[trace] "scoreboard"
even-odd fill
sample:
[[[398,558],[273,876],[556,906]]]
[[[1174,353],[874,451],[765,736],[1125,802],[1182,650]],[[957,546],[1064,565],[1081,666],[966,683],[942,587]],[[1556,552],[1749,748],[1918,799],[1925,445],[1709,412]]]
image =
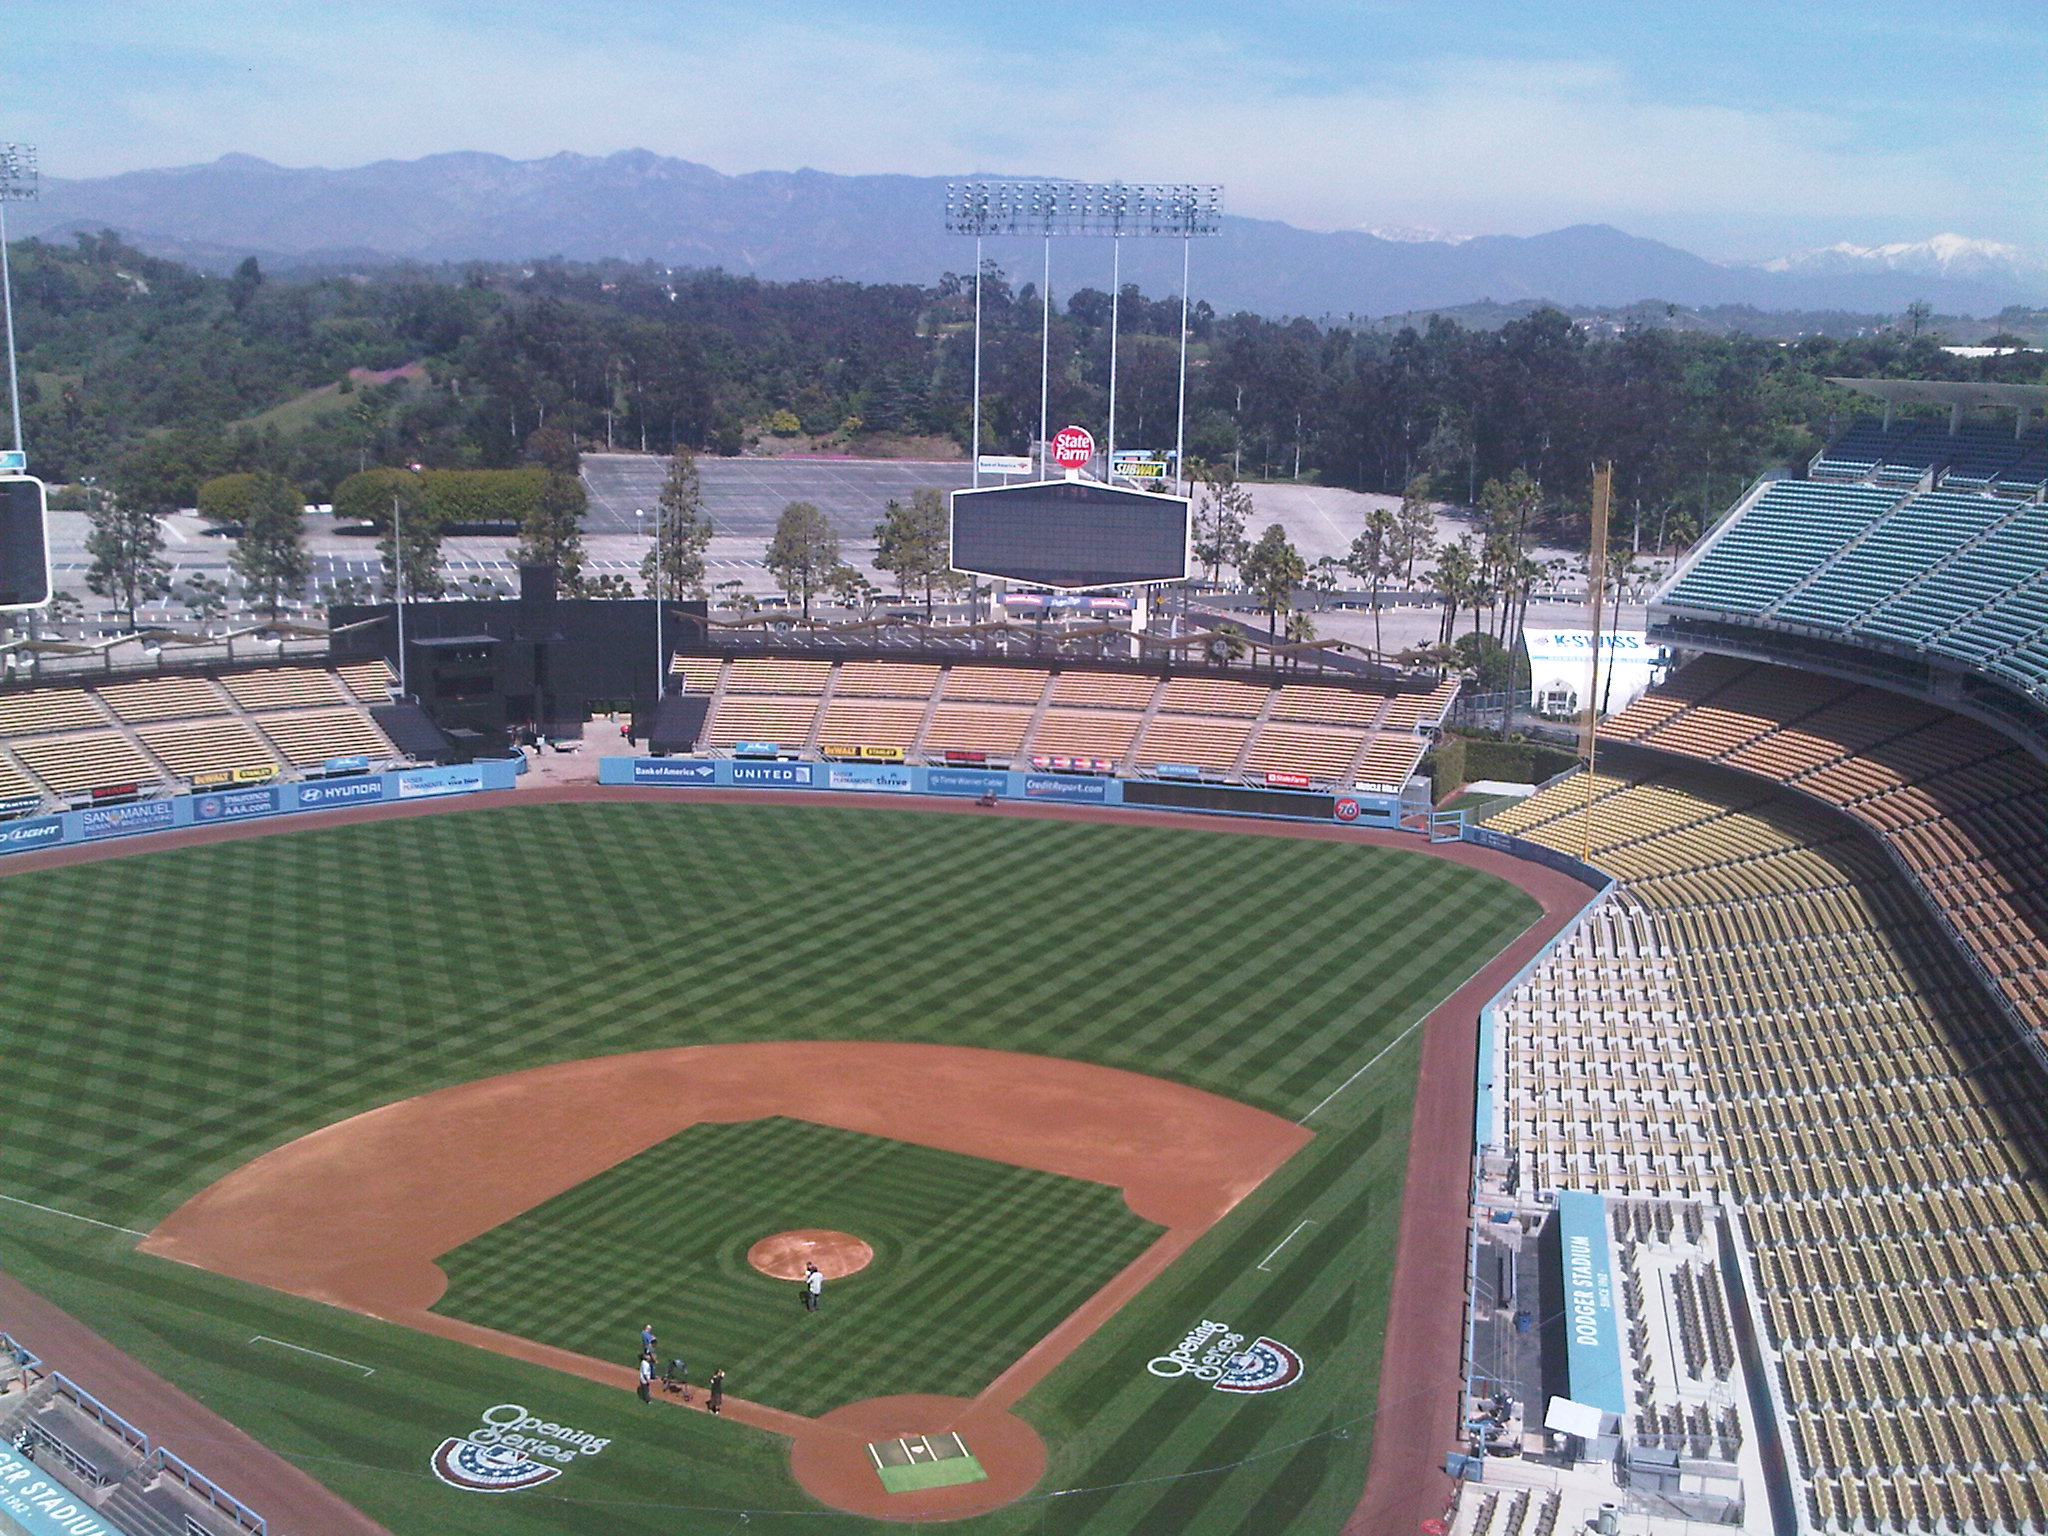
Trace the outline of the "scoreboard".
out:
[[[1190,575],[1190,504],[1187,498],[1119,489],[1092,480],[1070,479],[953,492],[951,504],[952,568],[962,573],[1068,590],[1182,581]]]
[[[44,486],[40,480],[26,476],[0,476],[0,609],[41,606],[49,601],[51,592],[46,526]]]

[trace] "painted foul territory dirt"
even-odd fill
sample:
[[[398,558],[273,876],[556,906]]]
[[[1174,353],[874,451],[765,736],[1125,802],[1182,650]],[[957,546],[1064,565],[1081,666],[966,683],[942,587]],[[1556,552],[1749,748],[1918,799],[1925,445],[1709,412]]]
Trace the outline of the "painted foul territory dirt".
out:
[[[848,1233],[821,1229],[800,1229],[769,1235],[750,1245],[746,1261],[760,1273],[780,1280],[804,1280],[808,1267],[813,1265],[830,1281],[859,1272],[871,1263],[875,1254],[870,1244]]]

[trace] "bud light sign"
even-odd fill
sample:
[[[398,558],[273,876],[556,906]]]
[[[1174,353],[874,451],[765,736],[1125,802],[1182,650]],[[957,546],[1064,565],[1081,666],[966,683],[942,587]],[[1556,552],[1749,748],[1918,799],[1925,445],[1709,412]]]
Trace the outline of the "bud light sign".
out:
[[[0,853],[24,851],[61,842],[63,837],[63,822],[58,816],[11,822],[0,826]]]

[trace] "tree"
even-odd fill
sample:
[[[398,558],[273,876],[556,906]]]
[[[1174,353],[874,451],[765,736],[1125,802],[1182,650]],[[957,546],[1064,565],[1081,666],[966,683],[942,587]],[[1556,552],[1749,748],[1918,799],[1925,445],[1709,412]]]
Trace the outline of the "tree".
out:
[[[875,526],[876,552],[873,564],[896,577],[899,593],[908,596],[913,587],[922,586],[928,620],[932,616],[934,588],[952,585],[948,522],[942,493],[934,488],[917,489],[908,507],[893,499],[885,504],[883,520]]]
[[[1277,634],[1281,628],[1281,614],[1291,608],[1294,591],[1302,585],[1307,573],[1306,561],[1288,538],[1282,525],[1275,523],[1269,526],[1241,561],[1241,574],[1259,598],[1270,619],[1269,627]]]
[[[448,591],[440,560],[444,526],[420,475],[400,468],[377,468],[349,476],[335,489],[333,505],[336,518],[369,523],[380,532],[378,547],[382,561],[384,589],[395,594],[398,559],[397,535],[403,533],[404,594],[408,601],[439,598]]]
[[[231,306],[238,315],[245,310],[263,283],[263,277],[257,257],[252,254],[243,259],[229,280],[229,295]]]
[[[135,627],[135,611],[142,602],[169,592],[171,567],[161,556],[165,540],[160,522],[147,508],[129,506],[116,495],[94,486],[89,491],[87,551],[91,558],[86,577],[87,588],[98,596],[113,598],[129,629]]]
[[[1342,563],[1353,575],[1368,583],[1371,593],[1375,635],[1374,652],[1382,652],[1379,596],[1383,580],[1397,571],[1396,542],[1399,536],[1399,525],[1394,513],[1381,506],[1368,513],[1364,530],[1354,540]]]
[[[687,447],[678,447],[672,458],[660,496],[660,516],[657,542],[641,561],[640,574],[651,596],[657,594],[657,565],[659,574],[658,595],[667,601],[684,592],[703,595],[706,570],[705,554],[715,528],[704,512],[700,479],[694,455]]]
[[[799,598],[804,619],[809,620],[812,598],[841,563],[837,534],[819,508],[809,502],[789,502],[780,516],[764,562],[786,593]]]
[[[246,514],[230,560],[250,601],[274,619],[286,600],[302,593],[312,569],[305,543],[304,494],[296,484],[270,471],[255,473]]]
[[[1429,495],[1430,487],[1429,476],[1423,475],[1412,478],[1405,489],[1400,509],[1396,515],[1397,529],[1395,556],[1403,567],[1405,584],[1412,589],[1416,561],[1430,559],[1436,551],[1435,518]]]
[[[552,566],[557,570],[560,590],[572,595],[581,591],[582,550],[580,520],[588,501],[580,480],[572,475],[549,471],[533,506],[522,522],[515,557],[519,563]]]
[[[199,483],[196,490],[196,505],[199,515],[218,526],[231,527],[244,524],[251,514],[260,477],[251,471],[214,476]],[[133,502],[135,497],[123,497]]]
[[[550,473],[574,476],[580,472],[580,455],[571,436],[555,427],[541,427],[529,435],[525,445],[527,456]]]
[[[1250,490],[1239,483],[1229,466],[1218,464],[1205,469],[1201,481],[1201,489],[1193,519],[1192,546],[1195,559],[1208,570],[1210,583],[1218,581],[1223,566],[1240,566],[1245,554],[1246,521],[1255,509]]]
[[[229,592],[225,583],[202,572],[186,578],[178,594],[179,600],[202,627],[215,620],[225,618],[229,605]]]
[[[1476,563],[1468,545],[1462,541],[1446,547],[1439,556],[1430,583],[1443,599],[1444,609],[1440,626],[1439,645],[1447,647],[1451,644],[1458,614],[1473,594],[1476,575]]]
[[[1318,629],[1313,614],[1304,610],[1295,610],[1288,615],[1285,628],[1286,639],[1291,644],[1306,644],[1318,639]],[[1291,665],[1299,666],[1299,655],[1291,658]]]
[[[1237,625],[1225,623],[1216,627],[1211,636],[1208,646],[1208,652],[1211,660],[1225,665],[1245,656],[1248,647],[1245,634]]]

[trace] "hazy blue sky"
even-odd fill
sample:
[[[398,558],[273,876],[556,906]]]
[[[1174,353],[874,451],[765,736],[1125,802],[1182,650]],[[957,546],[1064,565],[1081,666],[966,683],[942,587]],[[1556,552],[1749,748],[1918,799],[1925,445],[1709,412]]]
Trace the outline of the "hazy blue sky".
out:
[[[1599,219],[1717,256],[1759,256],[1836,240],[1912,240],[1945,230],[2048,247],[2048,0],[1407,0],[964,4],[890,0],[870,4],[487,0],[8,0],[0,65],[0,136],[38,143],[47,174],[79,177],[250,152],[285,164],[340,166],[468,148],[524,157],[642,147],[734,172],[807,166],[839,172],[1004,173],[1224,181],[1232,210],[1317,228],[1408,224],[1461,233],[1532,232]]]

